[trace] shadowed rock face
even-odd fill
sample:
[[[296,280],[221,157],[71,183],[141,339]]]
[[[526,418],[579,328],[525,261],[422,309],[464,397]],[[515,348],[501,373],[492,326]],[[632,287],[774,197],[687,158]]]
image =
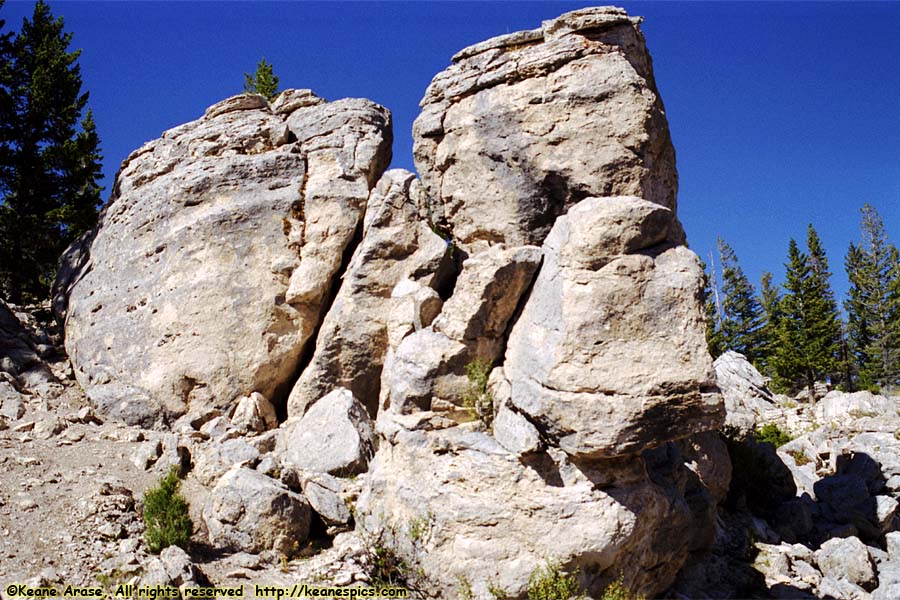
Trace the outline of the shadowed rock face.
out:
[[[211,107],[203,118],[174,129],[133,153],[124,163],[116,181],[114,194],[91,243],[89,261],[76,252],[71,258],[82,263],[66,270],[57,288],[68,290],[67,347],[79,381],[100,411],[132,423],[146,424],[204,406],[228,407],[238,398],[256,391],[271,399],[287,393],[302,351],[317,325],[346,250],[361,226],[368,194],[390,160],[391,118],[386,110],[366,100],[344,100],[328,103],[306,96],[290,114],[273,114],[262,97],[238,96]]]

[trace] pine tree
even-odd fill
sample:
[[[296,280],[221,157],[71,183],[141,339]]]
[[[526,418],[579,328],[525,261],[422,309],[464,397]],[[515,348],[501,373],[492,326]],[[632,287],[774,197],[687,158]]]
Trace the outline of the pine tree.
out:
[[[13,303],[45,297],[54,274],[58,257],[68,244],[96,223],[101,189],[97,182],[101,173],[99,141],[90,111],[83,115],[89,96],[81,91],[82,82],[78,60],[81,51],[68,51],[72,33],[65,33],[63,19],[53,17],[47,4],[41,0],[35,4],[32,18],[24,20],[21,31],[9,40],[2,87],[7,99],[0,141],[0,240],[0,291]]]
[[[811,326],[810,342],[813,346],[812,356],[819,357],[819,365],[825,372],[818,377],[826,377],[835,382],[843,371],[843,366],[840,361],[841,333],[842,325],[837,303],[830,282],[831,275],[825,250],[820,238],[813,225],[809,223],[807,233],[807,247],[810,265],[810,304]]]
[[[723,296],[722,307],[723,316],[722,323],[722,335],[725,348],[738,352],[746,356],[752,363],[757,364],[762,357],[762,347],[761,330],[763,326],[763,315],[753,287],[739,266],[737,257],[730,245],[719,237],[718,248],[723,272],[722,287]]]
[[[855,366],[858,387],[872,389],[882,386],[888,387],[900,384],[900,263],[900,256],[896,247],[889,242],[881,217],[871,205],[865,204],[861,210],[862,244],[858,246],[851,244],[844,261],[851,286],[844,305],[847,313],[849,346]]]
[[[773,376],[772,358],[777,351],[778,333],[778,327],[781,316],[781,296],[777,286],[772,284],[772,274],[764,271],[760,283],[760,301],[764,318],[764,324],[761,329],[760,333],[762,352],[761,371],[769,377]]]
[[[772,359],[776,383],[781,388],[791,390],[807,387],[810,403],[814,402],[814,388],[816,381],[833,375],[838,368],[838,360],[840,345],[840,326],[829,281],[830,275],[825,254],[815,230],[809,225],[807,242],[809,255],[802,253],[794,239],[790,240],[784,287],[785,294],[780,304],[781,315],[778,322],[775,353]]]
[[[245,80],[244,91],[247,93],[253,93],[262,95],[271,100],[278,94],[279,82],[279,78],[273,73],[273,65],[269,64],[263,56],[257,65],[255,74],[245,73]]]

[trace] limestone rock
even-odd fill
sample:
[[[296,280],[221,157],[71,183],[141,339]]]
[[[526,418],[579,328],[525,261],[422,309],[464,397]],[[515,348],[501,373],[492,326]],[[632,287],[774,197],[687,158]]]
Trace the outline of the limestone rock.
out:
[[[212,106],[203,118],[168,131],[130,155],[124,162],[95,234],[65,256],[78,264],[62,266],[56,295],[68,296],[66,346],[78,380],[100,412],[132,423],[151,424],[206,406],[231,409],[236,399],[256,391],[275,401],[286,394],[305,344],[319,323],[323,306],[346,250],[361,223],[369,192],[390,160],[391,124],[388,111],[366,100],[347,100],[303,106],[286,115],[272,114],[262,97],[242,95]]]
[[[231,423],[237,428],[245,431],[260,432],[276,428],[278,424],[275,408],[262,394],[255,392],[248,396],[242,397],[238,402],[234,412],[231,417]]]
[[[259,458],[260,454],[259,450],[242,439],[232,439],[216,443],[212,443],[207,445],[194,456],[194,475],[203,485],[212,485],[229,470],[236,466],[248,466],[254,464]]]
[[[669,209],[634,197],[586,198],[557,220],[544,244],[544,261],[528,300],[509,337],[504,369],[512,387],[512,404],[569,453],[578,456],[617,456],[636,452],[646,447],[719,427],[725,414],[714,382],[711,360],[707,353],[700,299],[702,275],[697,257],[684,247],[664,244],[674,220]]]
[[[387,346],[387,322],[392,306],[391,292],[398,283],[405,280],[420,282],[426,289],[437,285],[442,264],[447,253],[447,244],[418,218],[417,199],[420,193],[418,182],[413,174],[403,170],[387,171],[370,195],[367,205],[362,240],[350,261],[339,292],[325,318],[317,338],[315,353],[292,390],[288,403],[288,415],[300,417],[314,403],[338,386],[349,389],[365,406],[373,417],[377,410],[383,361]]]
[[[856,536],[846,538],[837,538],[826,541],[816,553],[816,559],[820,569],[825,576],[841,579],[870,590],[874,588],[877,581],[874,568],[866,546]]]
[[[289,114],[300,108],[322,104],[325,100],[319,97],[311,89],[288,89],[278,94],[276,98],[271,102],[270,107],[273,113],[278,114]]]
[[[374,451],[374,435],[372,423],[365,409],[348,389],[337,388],[315,403],[302,418],[290,420],[283,425],[281,434],[277,442],[276,452],[283,463],[307,471],[347,476],[364,472]]]
[[[725,402],[726,412],[726,424],[744,433],[749,433],[757,429],[757,423],[765,419],[766,411],[774,407],[772,393],[768,390],[766,378],[741,354],[733,351],[727,351],[715,360],[714,365],[718,386]]]
[[[622,575],[628,588],[647,595],[658,593],[669,583],[687,555],[697,530],[710,530],[714,521],[697,523],[682,492],[696,476],[664,453],[652,468],[637,457],[617,461],[571,461],[557,449],[522,460],[504,450],[488,434],[455,428],[438,431],[400,431],[393,444],[383,443],[370,468],[366,488],[356,507],[367,529],[393,532],[392,545],[448,597],[454,597],[461,576],[470,582],[477,597],[487,596],[489,584],[514,597],[523,597],[530,574],[549,557],[565,565],[579,565],[582,586],[598,597],[606,584]],[[702,514],[711,519],[712,499],[707,493]],[[648,480],[647,469],[655,473]]]
[[[540,249],[529,246],[511,248],[495,245],[466,259],[455,284],[452,296],[445,302],[431,326],[417,331],[402,340],[397,349],[391,369],[386,375],[387,402],[396,412],[405,413],[416,409],[458,411],[469,383],[465,370],[467,364],[478,360],[489,366],[500,356],[510,322],[541,261]]]
[[[302,481],[303,494],[306,498],[315,512],[328,524],[334,526],[344,526],[351,522],[352,516],[342,496],[344,486],[341,479],[322,473],[316,473],[305,476]]]
[[[308,537],[311,514],[309,505],[302,496],[290,491],[280,483],[260,473],[237,465],[227,472],[214,487],[203,511],[203,518],[209,531],[210,542],[222,547],[255,553],[267,550],[290,554],[297,543],[303,542]]]
[[[581,9],[544,23],[541,30],[501,36],[458,52],[451,67],[434,77],[422,101],[422,112],[414,124],[414,159],[427,190],[431,218],[450,230],[454,238],[467,250],[480,243],[504,242],[509,245],[540,245],[556,217],[587,196],[636,195],[674,211],[677,182],[673,150],[661,100],[655,86],[650,58],[636,19],[629,18],[620,8]]]
[[[844,424],[853,419],[859,419],[865,417],[877,417],[881,419],[891,419],[896,421],[900,404],[894,400],[865,391],[850,393],[831,391],[813,406],[813,414],[820,423],[837,422]]]
[[[14,421],[23,417],[26,411],[25,400],[23,395],[8,381],[0,380],[0,414],[10,420]]]

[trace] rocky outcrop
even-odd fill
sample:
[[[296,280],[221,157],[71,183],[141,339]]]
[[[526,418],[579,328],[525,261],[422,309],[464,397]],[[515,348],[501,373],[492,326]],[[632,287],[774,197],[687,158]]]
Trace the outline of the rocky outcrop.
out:
[[[289,90],[270,103],[260,96],[240,95],[210,107],[203,118],[165,133],[127,159],[98,229],[67,252],[57,287],[60,310],[68,297],[67,344],[78,379],[101,412],[135,424],[172,423],[172,438],[138,448],[133,458],[140,469],[189,466],[206,495],[202,515],[211,545],[255,554],[290,553],[311,534],[334,534],[353,527],[380,552],[389,552],[439,598],[500,591],[524,599],[532,574],[549,561],[578,574],[580,588],[595,597],[616,578],[637,593],[653,595],[667,588],[684,562],[716,540],[716,503],[725,499],[732,473],[723,441],[713,434],[725,417],[704,335],[701,268],[677,220],[674,153],[639,22],[618,8],[576,10],[528,31],[489,40],[460,52],[428,88],[414,129],[416,165],[423,179],[403,170],[389,171],[390,116],[364,99],[325,102],[308,90]]]
[[[432,219],[452,232],[454,239],[467,250],[478,244],[502,242],[511,245],[540,245],[558,216],[584,198],[625,195],[637,196],[675,211],[677,186],[674,153],[661,101],[653,77],[652,66],[638,22],[616,7],[582,9],[543,23],[540,29],[501,36],[457,52],[451,66],[434,78],[421,103],[422,111],[414,125],[414,161],[428,193],[428,209]]]
[[[544,23],[540,30],[511,34],[461,51],[428,88],[415,129],[415,158],[426,192],[424,211],[462,257],[461,271],[435,318],[412,300],[423,286],[397,285],[376,425],[380,440],[357,511],[367,533],[383,538],[444,597],[457,597],[463,582],[477,597],[499,589],[512,598],[524,598],[530,575],[549,560],[578,573],[581,587],[599,597],[605,585],[621,576],[630,590],[650,595],[664,590],[688,555],[710,545],[715,535],[715,502],[725,496],[731,471],[722,441],[705,433],[722,425],[724,412],[705,342],[701,303],[702,273],[697,257],[683,246],[683,233],[675,214],[674,155],[638,23],[618,9],[584,9]]]
[[[368,101],[349,99],[329,103],[291,92],[274,113],[261,96],[237,96],[209,108],[203,118],[171,130],[134,152],[124,163],[90,246],[67,255],[79,264],[63,266],[56,288],[67,292],[66,345],[79,381],[100,411],[129,422],[147,424],[205,406],[230,407],[238,398],[257,392],[270,399],[283,401],[292,383],[304,348],[318,325],[345,256],[360,230],[368,196],[390,159],[391,125],[388,111]]]

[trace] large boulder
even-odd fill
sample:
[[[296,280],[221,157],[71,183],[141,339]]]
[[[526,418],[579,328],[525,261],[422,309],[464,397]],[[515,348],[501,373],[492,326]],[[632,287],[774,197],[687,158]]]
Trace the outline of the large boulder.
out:
[[[367,478],[367,487],[356,508],[362,524],[373,538],[383,537],[414,570],[422,573],[443,598],[458,598],[460,581],[468,581],[477,597],[489,597],[489,588],[502,590],[509,598],[523,598],[530,576],[548,560],[579,572],[579,584],[598,598],[608,583],[622,576],[628,588],[648,595],[660,592],[669,583],[691,550],[704,544],[700,537],[712,535],[715,525],[715,502],[673,447],[653,457],[632,457],[615,461],[573,461],[556,449],[521,460],[501,447],[488,434],[455,428],[432,432],[403,430],[381,446]]]
[[[451,231],[455,240],[469,251],[476,244],[504,242],[510,245],[540,245],[557,217],[586,196],[635,195],[675,211],[677,180],[674,153],[663,108],[653,77],[651,61],[636,19],[614,6],[578,10],[544,22],[541,28],[497,37],[464,49],[453,56],[453,64],[433,79],[421,103],[422,111],[414,125],[414,161],[427,190],[431,219]]]
[[[701,305],[702,271],[697,257],[685,247],[667,243],[675,220],[670,209],[634,197],[585,198],[556,221],[544,244],[544,262],[524,309],[509,337],[504,369],[511,386],[511,402],[566,452],[580,456],[607,457],[631,454],[665,441],[717,428],[725,417],[706,346]]]
[[[502,36],[461,51],[428,88],[414,130],[414,155],[426,192],[424,212],[437,230],[449,237],[463,263],[454,284],[441,289],[443,302],[431,304],[428,288],[400,283],[394,289],[376,429],[380,438],[357,509],[358,521],[374,538],[393,548],[439,597],[484,596],[499,589],[509,597],[524,598],[530,575],[549,560],[579,574],[579,584],[594,597],[620,575],[628,588],[648,596],[664,591],[688,556],[709,546],[715,537],[715,503],[726,494],[730,472],[723,442],[709,433],[723,424],[724,410],[705,341],[701,298],[703,276],[698,258],[683,245],[684,234],[675,214],[676,179],[673,149],[637,20],[612,7],[576,11],[544,23],[541,29]],[[474,424],[465,417],[474,395],[489,406]]]
[[[257,392],[278,403],[288,394],[303,350],[319,323],[346,252],[361,228],[367,197],[390,160],[391,120],[387,110],[367,100],[348,99],[331,102],[298,102],[294,111],[273,113],[260,96],[237,96],[211,107],[202,118],[168,131],[130,155],[123,164],[96,232],[67,254],[56,285],[58,310],[67,303],[66,344],[76,377],[100,412],[132,423],[151,424],[203,406],[232,407],[238,398]]]

